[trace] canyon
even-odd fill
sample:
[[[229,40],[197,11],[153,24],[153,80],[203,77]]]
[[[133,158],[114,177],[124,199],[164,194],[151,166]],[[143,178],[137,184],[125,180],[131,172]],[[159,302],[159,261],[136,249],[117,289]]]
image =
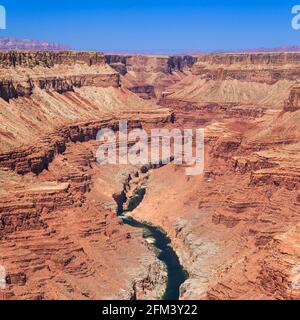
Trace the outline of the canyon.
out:
[[[197,56],[171,56],[107,55],[97,52],[6,51],[0,53],[0,264],[6,271],[6,288],[0,291],[0,299],[161,299],[165,293],[168,274],[165,265],[158,259],[156,251],[141,230],[125,224],[117,214],[129,207],[141,188],[145,190],[142,201],[127,214],[135,219],[162,228],[168,235],[183,267],[188,273],[188,278],[180,287],[180,299],[300,299],[297,283],[300,260],[299,242],[300,236],[300,129],[300,54],[295,52],[202,54]],[[128,120],[129,129],[142,128],[148,131],[154,128],[205,128],[205,168],[202,175],[186,176],[185,166],[172,163],[164,166],[100,165],[96,160],[96,152],[100,142],[96,138],[99,129],[108,128],[117,131],[120,119]]]
[[[197,58],[193,56],[153,56],[131,55],[110,55],[106,54],[105,59],[106,63],[110,65],[115,70],[121,74],[121,80],[122,86],[137,94],[140,97],[144,99],[159,99],[164,92],[169,87],[180,81],[188,75],[190,74],[193,66],[197,60]]]

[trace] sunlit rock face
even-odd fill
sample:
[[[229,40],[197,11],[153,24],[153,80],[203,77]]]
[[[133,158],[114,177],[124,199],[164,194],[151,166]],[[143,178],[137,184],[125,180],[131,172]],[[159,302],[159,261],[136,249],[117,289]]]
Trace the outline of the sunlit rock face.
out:
[[[300,297],[296,286],[299,261],[299,211],[300,164],[299,159],[300,141],[298,96],[299,66],[300,53],[248,53],[244,54],[221,54],[201,55],[193,66],[191,73],[175,84],[167,88],[165,94],[159,99],[159,104],[171,108],[174,113],[177,125],[188,128],[205,127],[205,171],[201,176],[187,177],[183,167],[172,165],[156,170],[149,179],[146,197],[134,214],[136,218],[152,221],[154,225],[161,225],[171,236],[175,247],[190,275],[189,279],[182,287],[182,299],[296,299]]]
[[[128,168],[120,168],[124,173],[101,167],[96,163],[96,152],[99,145],[95,140],[98,130],[105,128],[115,129],[118,125],[118,119],[128,119],[129,128],[139,126],[144,123],[149,126],[159,123],[168,123],[172,117],[170,111],[138,98],[136,95],[120,86],[120,75],[107,64],[102,53],[92,52],[46,52],[42,51],[28,52],[0,52],[0,119],[0,243],[1,251],[0,264],[5,270],[7,277],[6,290],[1,290],[0,299],[131,299],[135,298],[158,299],[163,295],[166,284],[165,266],[157,259],[154,250],[148,246],[141,234],[122,224],[116,213],[118,205],[113,198],[123,184]]]
[[[194,63],[198,60],[193,56],[158,56],[136,55],[105,55],[106,62],[113,68],[121,74],[121,79],[123,86],[135,93],[144,99],[159,99],[165,90],[170,86],[180,81],[190,73]]]

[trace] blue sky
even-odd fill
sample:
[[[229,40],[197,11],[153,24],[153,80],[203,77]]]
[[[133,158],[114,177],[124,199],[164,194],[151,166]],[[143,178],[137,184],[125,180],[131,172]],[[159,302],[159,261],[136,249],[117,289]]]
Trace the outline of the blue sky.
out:
[[[77,50],[135,51],[168,51],[183,52],[197,50],[205,51],[222,50],[232,50],[244,48],[273,47],[284,45],[300,45],[300,30],[296,31],[291,28],[291,9],[293,5],[300,4],[300,0],[293,1],[285,0],[186,0],[182,1],[174,0],[105,0],[92,1],[52,0],[35,1],[31,0],[0,0],[0,4],[6,6],[7,16],[7,30],[0,30],[0,37],[28,38],[66,44]]]

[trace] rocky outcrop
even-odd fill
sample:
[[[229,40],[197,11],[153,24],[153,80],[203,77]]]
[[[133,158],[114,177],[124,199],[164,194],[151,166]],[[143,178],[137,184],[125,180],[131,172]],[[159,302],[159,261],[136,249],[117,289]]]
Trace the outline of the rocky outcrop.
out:
[[[64,78],[57,77],[53,77],[34,79],[34,80],[29,78],[25,81],[19,82],[15,82],[11,80],[4,80],[0,82],[0,98],[1,98],[8,102],[12,99],[20,97],[29,97],[33,92],[34,88],[39,88],[48,92],[54,91],[62,94],[62,93],[74,91],[75,88],[80,88],[85,86],[94,87],[100,87],[104,88],[109,87],[119,87],[119,76],[116,74],[104,75],[98,75],[72,76]]]
[[[8,151],[25,144],[39,143],[39,138],[44,136],[46,131],[50,134],[75,123],[87,123],[132,109],[131,111],[137,110],[149,112],[151,118],[152,111],[156,112],[159,107],[152,103],[143,101],[120,86],[120,75],[104,62],[104,54],[89,52],[6,52],[0,54],[1,75],[0,80],[0,108],[4,111],[0,113],[0,120],[3,125],[0,129],[1,142],[0,151]]]
[[[0,80],[0,97],[7,101],[14,98],[30,96],[35,88],[39,88],[48,91],[54,91],[61,93],[72,91],[76,88],[80,88],[85,86],[94,87],[119,87],[120,83],[119,74],[110,70],[105,67],[104,55],[100,53],[84,52],[43,52],[39,51],[35,52],[19,52],[9,51],[0,53],[0,66],[4,71]],[[37,72],[32,72],[32,68],[37,68]],[[24,72],[19,72],[21,68]],[[27,75],[23,76],[26,71]]]
[[[300,109],[300,88],[299,86],[295,86],[291,91],[289,98],[285,103],[284,106],[284,110],[287,112],[292,112],[296,111]]]
[[[48,52],[0,52],[1,79],[0,84],[0,133],[1,137],[0,152],[0,249],[0,265],[6,269],[6,290],[1,290],[0,299],[102,299],[159,298],[165,287],[165,272],[153,251],[140,234],[123,225],[116,213],[113,195],[118,192],[114,172],[105,177],[109,170],[96,164],[96,152],[99,144],[96,140],[98,129],[109,128],[117,131],[120,118],[128,120],[129,128],[150,127],[157,123],[168,124],[172,119],[172,113],[140,98],[120,86],[120,75],[106,65],[102,53]],[[119,271],[112,276],[112,270]]]
[[[28,97],[32,94],[33,86],[33,85],[29,79],[27,82],[18,83],[16,84],[11,80],[4,80],[0,81],[0,98],[1,98],[8,102],[11,99],[19,97]]]
[[[188,69],[191,69],[193,66],[197,61],[197,57],[191,56],[172,56],[168,58],[168,71],[171,73],[175,71],[179,71],[183,72]]]
[[[84,63],[90,66],[95,65],[103,65],[105,62],[105,58],[103,54],[98,52],[86,52],[64,51],[57,52],[29,51],[21,52],[23,51],[7,51],[3,52],[0,52],[0,64],[1,68],[18,67],[16,66],[22,67],[33,68],[38,66],[50,68],[57,64],[62,65],[71,65],[78,62]]]
[[[166,284],[167,278],[165,268],[161,261],[157,261],[149,266],[149,273],[147,277],[143,279],[135,281],[133,287],[134,292],[131,300],[158,300],[162,298],[165,291]]]
[[[66,150],[67,142],[83,142],[96,139],[98,131],[102,129],[109,129],[118,130],[119,120],[111,119],[102,119],[98,121],[83,123],[76,125],[72,125],[60,129],[43,139],[40,140],[37,146],[24,146],[18,150],[0,154],[0,168],[11,170],[23,175],[29,173],[40,174],[43,170],[47,169],[49,165],[57,155],[61,154]],[[164,116],[158,116],[147,119],[140,118],[136,119],[131,119],[125,118],[128,122],[128,129],[140,128],[143,121],[149,126],[158,122],[165,123],[171,122],[172,118],[171,114]]]
[[[300,78],[300,73],[298,72],[300,61],[300,53],[224,53],[222,54],[203,54],[198,57],[197,62],[193,64],[190,74],[183,78],[178,82],[166,88],[159,100],[159,105],[168,106],[177,110],[178,115],[189,111],[198,112],[203,109],[203,116],[206,120],[208,115],[217,116],[221,114],[226,117],[258,118],[263,116],[267,110],[282,110],[282,106],[289,97],[291,90]],[[291,102],[286,102],[286,106],[288,109]]]
[[[130,55],[105,55],[105,61],[114,68],[121,64],[126,67],[126,73],[129,71],[136,71],[141,70],[143,63],[145,68],[150,67],[154,70],[158,72],[160,71],[164,73],[170,73],[174,72],[179,71],[183,72],[188,69],[191,69],[196,62],[198,58],[191,56],[151,56],[143,55],[145,56],[137,55],[134,56]]]
[[[128,72],[127,67],[127,56],[119,55],[105,55],[105,60],[107,64],[108,64],[115,70],[123,76]]]
[[[149,85],[146,85],[142,86],[138,86],[130,87],[129,90],[134,93],[138,95],[140,97],[147,100],[148,99],[155,99],[156,97],[155,90],[154,86]]]
[[[108,199],[113,202],[111,195],[107,198],[106,190],[96,182],[104,178],[109,169],[96,165],[95,153],[99,145],[95,140],[77,145],[73,142],[69,143],[63,155],[55,158],[46,171],[37,177],[21,176],[6,172],[7,178],[3,180],[4,174],[1,170],[0,245],[4,250],[0,261],[7,271],[6,289],[2,290],[0,299],[139,299],[154,299],[160,297],[165,287],[165,271],[152,249],[145,243],[142,236],[123,224],[114,212],[104,208],[104,202]],[[112,193],[117,191],[114,185],[114,178],[112,174],[110,183]],[[112,280],[112,269],[118,270]]]
[[[299,53],[233,53],[231,54],[228,53],[224,54],[219,54],[203,55],[199,56],[197,63],[193,67],[193,74],[209,80],[230,80],[234,79],[242,81],[248,81],[272,84],[282,79],[293,81],[298,79],[300,75],[297,68],[300,62]]]
[[[157,259],[154,252],[143,239],[142,234],[138,234],[122,224],[117,217],[114,205],[114,196],[118,191],[118,185],[124,185],[122,174],[118,180],[116,173],[110,173],[108,181],[106,175],[110,169],[96,164],[96,153],[99,143],[95,140],[97,131],[102,127],[118,130],[118,121],[114,119],[103,119],[97,122],[71,126],[55,133],[46,140],[41,139],[39,145],[28,149],[24,148],[24,156],[21,152],[8,155],[8,166],[1,159],[0,180],[0,247],[5,248],[6,254],[1,256],[1,264],[5,266],[7,277],[6,289],[1,292],[1,299],[157,299],[161,297],[165,289],[166,277],[164,267]],[[129,129],[151,125],[161,120],[150,115],[144,121],[140,118],[129,121]],[[112,268],[118,269],[118,274],[110,281]],[[109,182],[109,188],[100,183],[101,179]],[[36,176],[25,175],[30,172]],[[169,120],[161,118],[162,122]],[[111,195],[106,193],[111,189]]]
[[[249,105],[247,106],[240,106],[235,103],[226,103],[221,104],[217,103],[209,103],[209,104],[186,101],[169,98],[166,96],[161,98],[158,102],[161,106],[168,107],[175,111],[181,117],[183,113],[196,112],[201,115],[203,120],[212,117],[216,118],[217,117],[240,118],[257,118],[261,117],[264,113],[263,107],[261,108]]]
[[[124,86],[144,99],[153,99],[158,98],[167,87],[181,80],[186,74],[190,72],[194,64],[197,60],[197,58],[192,56],[157,56],[135,55],[105,55],[105,59],[108,64],[123,76],[122,80],[123,86]]]

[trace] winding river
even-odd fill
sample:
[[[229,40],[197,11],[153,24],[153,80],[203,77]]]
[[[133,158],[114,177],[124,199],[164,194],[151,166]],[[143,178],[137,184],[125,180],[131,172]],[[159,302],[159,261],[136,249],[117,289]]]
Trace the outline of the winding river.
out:
[[[188,279],[188,275],[180,263],[179,259],[177,255],[171,246],[171,241],[167,234],[161,228],[153,226],[147,223],[138,221],[133,218],[126,215],[126,212],[132,211],[134,209],[140,204],[144,197],[146,190],[141,188],[134,197],[129,201],[128,209],[120,213],[120,217],[123,219],[124,223],[132,227],[142,229],[144,230],[144,237],[152,240],[153,246],[157,249],[158,255],[157,254],[158,259],[162,261],[166,265],[168,278],[167,279],[167,287],[165,292],[161,300],[179,300],[180,296],[180,286]]]

